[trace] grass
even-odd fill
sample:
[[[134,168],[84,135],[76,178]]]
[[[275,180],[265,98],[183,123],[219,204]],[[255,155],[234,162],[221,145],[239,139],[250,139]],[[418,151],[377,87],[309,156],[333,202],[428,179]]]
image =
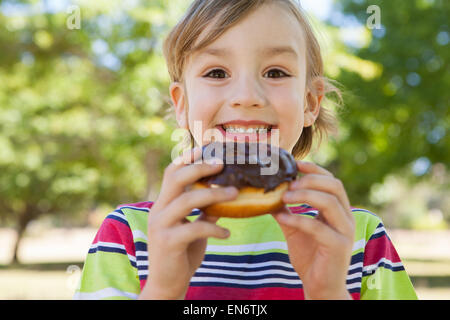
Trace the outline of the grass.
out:
[[[10,265],[0,265],[0,299],[72,299],[76,288],[85,256],[95,234],[96,230],[62,230],[52,229],[51,232],[46,232],[46,237],[41,235],[30,236],[24,239],[19,256],[24,264]],[[450,300],[450,266],[449,243],[450,235],[449,231],[437,234],[433,233],[402,231],[391,232],[394,243],[417,292],[419,299],[443,299]],[[4,249],[12,236],[12,232],[0,228],[0,240]],[[0,251],[0,263],[5,263],[8,258],[5,251]]]
[[[75,262],[71,263],[51,263],[29,264],[10,266],[0,266],[0,299],[5,300],[11,299],[32,300],[38,299],[47,300],[61,300],[72,299],[80,274],[82,266],[82,262]],[[404,262],[415,288],[419,299],[426,300],[430,299],[445,300],[450,300],[450,265],[449,261],[425,261],[405,260]]]

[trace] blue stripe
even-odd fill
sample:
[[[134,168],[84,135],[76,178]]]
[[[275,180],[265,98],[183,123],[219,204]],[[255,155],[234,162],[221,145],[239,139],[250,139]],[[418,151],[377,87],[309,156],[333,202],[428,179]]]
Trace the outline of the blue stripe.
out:
[[[346,279],[346,284],[358,283],[359,281],[359,284],[362,280],[362,276],[360,277],[355,278],[347,280]]]
[[[368,213],[378,218],[380,218],[377,215],[367,210],[358,208],[351,209],[352,211],[352,213],[356,213],[361,212]]]
[[[348,292],[351,293],[360,293],[361,289],[360,285],[359,287],[354,288],[350,289],[348,289]]]
[[[387,233],[383,230],[382,232],[379,232],[375,234],[371,234],[373,235],[369,238],[369,241],[375,239],[379,238],[383,236],[386,236],[390,241],[390,239]],[[379,223],[376,228],[375,230],[381,227],[384,227],[383,223]]]
[[[204,265],[202,263],[201,267],[207,269],[219,270],[236,271],[244,272],[255,271],[279,270],[284,271],[294,272],[296,271],[292,268],[294,267],[289,267],[273,265],[258,267],[236,267],[228,266],[216,265],[218,266]]]
[[[191,283],[190,281],[190,286],[197,287],[204,287],[202,286],[213,287],[215,286],[220,287],[229,287],[238,288],[251,289],[264,288],[271,287],[292,288],[303,288],[301,284],[297,284],[275,283],[269,283],[250,285],[232,283],[218,282],[198,282],[192,281]]]
[[[128,227],[129,229],[130,227],[127,220],[126,219],[125,215],[123,213],[116,210],[115,211],[115,212],[119,213],[124,216],[122,217],[124,218],[118,217],[119,216],[109,214],[105,219],[110,219],[118,221],[122,223]]]
[[[197,216],[201,214],[201,210],[197,209],[193,209],[195,210],[192,210],[190,214],[187,216]]]
[[[374,274],[378,268],[383,267],[386,269],[388,269],[394,272],[400,271],[404,271],[405,269],[403,265],[394,267],[390,264],[384,263],[386,262],[382,262],[377,265],[377,268],[369,271],[364,271],[363,273],[363,277],[370,276]]]
[[[359,262],[363,262],[364,257],[364,253],[362,252],[360,252],[356,254],[351,257],[350,265],[353,265]]]
[[[128,209],[144,212],[148,213],[150,209],[148,208],[142,208],[126,206],[123,206],[118,208],[114,211],[118,212],[118,210],[127,209]],[[123,214],[122,210],[121,213]]]
[[[266,254],[252,255],[228,255],[206,254],[204,260],[205,261],[221,262],[238,263],[256,263],[272,261],[278,261],[287,263],[291,263],[290,262],[288,255],[283,253],[264,253]]]
[[[214,273],[200,272],[196,272],[194,276],[201,277],[212,277],[224,279],[246,280],[254,280],[275,279],[280,279],[299,280],[299,279],[298,275],[291,275],[293,276],[287,275],[276,274],[256,275],[248,275],[244,274],[240,275],[236,274],[231,275],[229,274],[220,274]]]
[[[101,245],[94,248],[89,249],[88,254],[93,254],[99,251],[102,252],[115,253],[119,253],[128,256],[126,251],[125,249],[108,247],[106,246],[101,246]],[[135,262],[130,260],[129,260],[131,265],[136,268],[137,267]]]
[[[312,212],[301,212],[299,213],[293,213],[296,214],[308,216],[315,217],[319,214],[318,213]]]
[[[135,250],[138,251],[147,251],[147,243],[141,241],[138,241],[134,242],[135,246]]]

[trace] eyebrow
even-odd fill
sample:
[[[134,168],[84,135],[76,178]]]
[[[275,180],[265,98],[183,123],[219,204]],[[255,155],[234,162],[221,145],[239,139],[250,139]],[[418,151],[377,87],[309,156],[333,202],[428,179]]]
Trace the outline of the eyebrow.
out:
[[[275,47],[271,47],[263,48],[259,53],[265,57],[271,57],[284,54],[289,54],[297,58],[298,54],[296,50],[289,46],[279,46]],[[199,51],[197,56],[206,55],[210,55],[219,57],[223,57],[231,55],[231,51],[227,48],[208,48]]]

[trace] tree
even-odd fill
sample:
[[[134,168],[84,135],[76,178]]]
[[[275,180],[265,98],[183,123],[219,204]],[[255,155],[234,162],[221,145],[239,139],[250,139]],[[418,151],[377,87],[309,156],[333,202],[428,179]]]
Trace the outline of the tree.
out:
[[[16,227],[20,239],[30,221],[44,215],[71,217],[80,215],[100,204],[116,205],[124,202],[141,201],[158,186],[158,176],[153,173],[160,170],[161,161],[168,162],[173,123],[166,121],[167,99],[165,95],[169,80],[164,61],[161,54],[161,40],[174,18],[169,12],[176,16],[184,7],[183,1],[161,1],[136,1],[131,5],[120,1],[86,2],[79,8],[80,28],[68,28],[67,20],[76,12],[57,2],[15,1],[1,1],[0,6],[0,24],[7,27],[0,30],[0,218],[3,223]],[[17,262],[17,243],[13,261]]]
[[[340,61],[344,65],[336,70],[336,79],[345,87],[345,106],[339,114],[342,135],[332,142],[334,154],[328,165],[344,182],[353,204],[370,206],[369,194],[373,184],[381,182],[388,174],[397,173],[409,178],[412,183],[426,178],[435,164],[443,164],[447,171],[450,160],[450,142],[448,132],[450,121],[449,105],[450,93],[448,89],[450,85],[449,54],[448,46],[450,35],[448,20],[450,13],[450,2],[445,0],[387,1],[344,0],[335,2],[336,7],[328,22],[338,30],[350,21],[353,28],[362,28],[369,37],[369,41],[360,46],[348,45],[346,51],[358,60]],[[381,24],[379,29],[371,29],[371,12],[367,7],[376,5],[380,10]],[[362,61],[368,63],[369,72],[357,64]]]

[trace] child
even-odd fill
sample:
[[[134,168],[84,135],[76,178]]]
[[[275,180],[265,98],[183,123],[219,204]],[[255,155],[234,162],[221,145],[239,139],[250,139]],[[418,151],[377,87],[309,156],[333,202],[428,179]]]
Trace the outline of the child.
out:
[[[283,210],[257,217],[238,219],[208,217],[197,209],[213,203],[234,199],[238,193],[234,187],[185,191],[187,187],[202,177],[218,173],[223,165],[192,164],[199,156],[199,147],[184,155],[183,161],[175,161],[166,168],[159,197],[156,201],[120,206],[106,217],[89,250],[76,298],[89,299],[340,299],[417,299],[412,285],[380,219],[369,211],[351,208],[343,184],[326,170],[312,163],[298,161],[298,168],[302,175],[282,197],[286,205]],[[333,119],[321,105],[327,92],[334,89],[324,77],[320,48],[303,13],[292,0],[196,0],[166,39],[164,50],[172,82],[170,92],[179,126],[193,132],[195,121],[201,124],[201,131],[193,134],[196,145],[204,145],[204,131],[212,129],[256,132],[260,129],[277,129],[279,133],[279,146],[289,151],[298,159],[304,157],[310,150],[313,138],[325,134],[333,128]]]

